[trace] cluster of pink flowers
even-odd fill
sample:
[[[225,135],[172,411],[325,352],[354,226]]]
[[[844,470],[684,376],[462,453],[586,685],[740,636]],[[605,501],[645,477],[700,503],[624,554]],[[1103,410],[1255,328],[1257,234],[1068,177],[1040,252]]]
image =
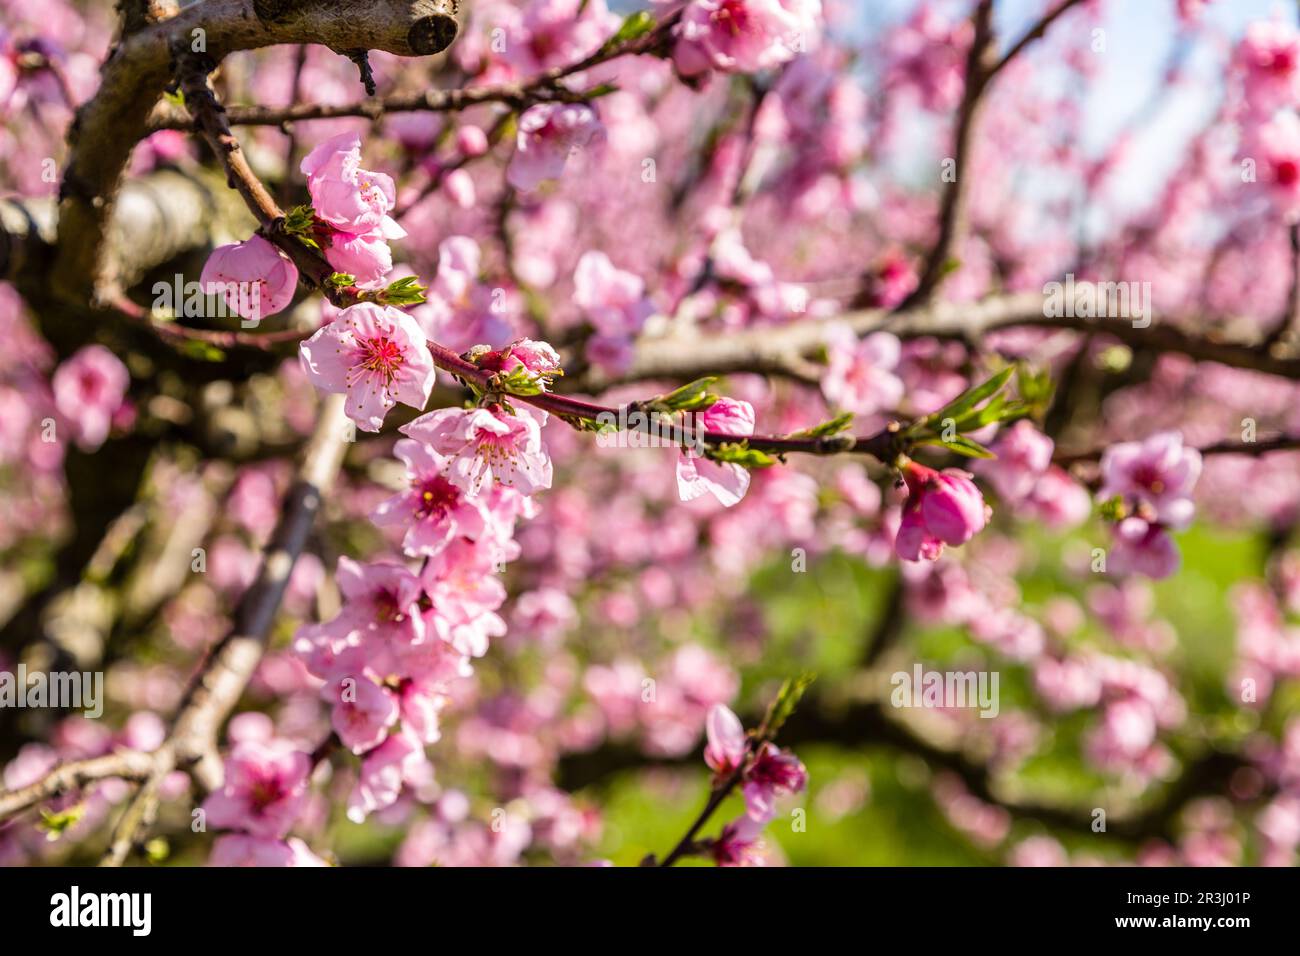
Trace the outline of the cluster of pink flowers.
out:
[[[1107,571],[1118,574],[1141,574],[1153,578],[1167,577],[1178,569],[1180,558],[1169,532],[1187,528],[1196,510],[1191,494],[1202,469],[1202,457],[1196,449],[1186,448],[1178,432],[1161,432],[1139,442],[1121,443],[1106,449],[1101,460],[1102,482],[1099,498],[1104,501],[1119,498],[1125,512],[1115,527],[1113,545],[1107,561]]]
[[[228,735],[233,745],[226,756],[222,786],[209,795],[202,807],[206,826],[229,831],[216,840],[208,864],[214,866],[321,866],[328,865],[309,850],[303,840],[286,837],[304,809],[312,767],[309,755],[287,740],[274,738],[272,721],[263,715],[250,712],[233,719]]]
[[[1091,501],[1088,491],[1059,466],[1052,464],[1054,442],[1027,420],[1021,420],[1001,432],[991,448],[997,458],[973,462],[973,467],[977,474],[987,479],[1004,503],[1014,506],[1018,515],[1038,520],[1051,528],[1061,530],[1076,527],[1084,522],[1091,512]]]
[[[807,784],[807,772],[797,757],[767,741],[761,743],[753,754],[740,719],[726,706],[719,704],[710,709],[706,722],[707,744],[704,755],[705,761],[715,774],[715,785],[730,779],[738,770],[746,808],[745,816],[726,825],[710,849],[716,863],[722,866],[761,864],[761,829],[776,816],[776,799],[804,790]]]
[[[301,171],[306,177],[316,219],[326,226],[323,245],[325,257],[338,272],[354,276],[358,287],[367,288],[377,286],[392,269],[393,263],[388,241],[405,237],[406,233],[389,214],[396,204],[396,192],[392,177],[360,168],[360,137],[355,133],[344,133],[323,142],[310,152],[301,163]]]
[[[1280,16],[1250,24],[1234,53],[1233,66],[1241,84],[1240,124],[1242,129],[1240,155],[1243,162],[1253,163],[1253,175],[1246,180],[1263,184],[1279,213],[1292,222],[1300,213],[1300,123],[1294,111],[1300,103],[1300,30]]]

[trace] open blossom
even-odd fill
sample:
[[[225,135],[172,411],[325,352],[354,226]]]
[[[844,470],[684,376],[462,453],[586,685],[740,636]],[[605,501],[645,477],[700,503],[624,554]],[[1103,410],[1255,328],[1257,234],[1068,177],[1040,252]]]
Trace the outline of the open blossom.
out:
[[[588,360],[607,374],[618,375],[630,366],[633,356],[632,339],[639,334],[655,308],[645,294],[644,281],[634,273],[618,269],[602,251],[588,251],[579,259],[574,275],[574,302],[583,312],[595,331],[586,344],[585,354]]]
[[[901,345],[896,336],[887,332],[877,332],[859,340],[848,327],[841,324],[833,328],[828,338],[828,367],[822,381],[822,390],[829,403],[841,409],[858,414],[869,414],[895,409],[903,395],[903,385],[893,372],[899,362]]]
[[[360,168],[361,156],[359,134],[344,133],[325,141],[312,150],[300,163],[317,218],[345,233],[362,234],[377,230],[396,204],[396,191],[392,177]]]
[[[364,753],[379,745],[388,734],[388,729],[396,723],[400,712],[399,703],[391,692],[375,683],[363,674],[338,678],[326,685],[321,692],[323,700],[335,702],[331,714],[331,724],[342,743],[356,754]]]
[[[266,239],[256,235],[244,242],[221,246],[212,251],[200,276],[200,285],[207,294],[220,294],[231,311],[246,319],[255,320],[278,313],[290,304],[296,290],[299,274],[296,266]]]
[[[945,544],[955,546],[963,544],[981,530],[987,522],[991,512],[969,474],[958,469],[947,469],[940,472],[909,461],[903,472],[910,493],[895,542],[895,551],[901,559],[912,561],[937,559]]]
[[[513,415],[501,407],[466,409],[440,409],[420,417],[400,428],[403,433],[430,446],[434,451],[450,460],[447,471],[450,480],[470,495],[476,495],[487,485],[498,483],[526,495],[551,487],[552,462],[542,446],[541,427],[545,421],[545,414],[520,405]]]
[[[114,416],[122,406],[130,383],[127,367],[107,348],[98,344],[85,346],[58,367],[51,380],[56,409],[71,423],[78,445],[85,451],[93,451],[103,444],[111,429]]]
[[[224,785],[208,797],[203,806],[209,825],[219,828],[245,831],[255,837],[275,839],[283,837],[293,825],[305,801],[307,780],[311,770],[309,757],[286,740],[244,741],[233,746],[225,761]]]
[[[316,626],[321,636],[341,642],[354,634],[400,644],[418,643],[425,638],[425,628],[418,604],[421,593],[420,579],[403,565],[390,561],[378,561],[363,565],[343,555],[338,561],[336,579],[344,600],[340,613],[330,621]]]
[[[468,657],[480,657],[487,652],[490,640],[506,633],[505,623],[496,612],[506,600],[506,590],[498,575],[492,551],[480,543],[458,538],[452,545],[427,561],[422,574],[422,581],[431,605],[429,618],[437,623],[444,640],[458,652]]]
[[[1155,434],[1140,442],[1128,442],[1108,447],[1101,459],[1102,485],[1100,496],[1103,500],[1118,495],[1130,501],[1137,507],[1145,506],[1150,512],[1146,517],[1162,525],[1176,529],[1185,528],[1193,518],[1194,508],[1191,494],[1202,469],[1202,456],[1198,450],[1184,447],[1180,433],[1170,431]]]
[[[676,471],[679,496],[683,501],[691,501],[709,492],[725,506],[729,507],[741,502],[749,488],[751,475],[748,470],[739,464],[713,461],[688,448],[683,448],[678,458]],[[695,417],[694,427],[703,431],[743,437],[753,435],[755,420],[753,407],[747,402],[724,397]]]
[[[323,391],[346,394],[345,413],[366,431],[379,431],[389,409],[398,401],[419,409],[426,403],[434,382],[434,368],[424,335],[411,317],[397,308],[365,302],[350,306],[300,346],[300,359],[309,379]]]
[[[392,271],[393,263],[392,252],[387,241],[406,237],[406,231],[389,218],[376,231],[360,234],[337,232],[331,234],[323,249],[325,258],[336,271],[353,276],[358,287],[373,287]]]
[[[348,818],[355,823],[363,823],[368,815],[393,805],[401,795],[404,785],[413,787],[428,799],[436,796],[432,767],[421,746],[402,732],[389,736],[381,745],[365,754],[357,783],[348,801]]]
[[[990,482],[1000,497],[1007,501],[1018,502],[1031,494],[1040,478],[1051,465],[1054,443],[1052,439],[1038,431],[1029,420],[1021,420],[1002,432],[992,450],[997,454],[995,459],[977,461],[974,465],[979,474]]]
[[[1289,21],[1277,17],[1250,23],[1234,55],[1234,64],[1243,75],[1243,89],[1248,109],[1257,115],[1266,116],[1280,107],[1295,107],[1300,99],[1300,32]]]
[[[394,455],[406,464],[409,489],[384,501],[374,512],[373,519],[377,525],[406,527],[402,548],[412,556],[433,555],[442,550],[456,536],[476,538],[485,530],[487,515],[483,498],[469,495],[446,476],[449,460],[424,443],[411,439],[401,439],[394,446]]]
[[[1269,195],[1282,215],[1293,220],[1300,212],[1300,120],[1293,111],[1284,111],[1279,113],[1269,121],[1252,128],[1242,147],[1243,158],[1254,160],[1256,181],[1266,187]]]
[[[807,783],[807,773],[802,763],[791,753],[767,741],[760,748],[752,764],[746,771],[742,786],[748,814],[754,820],[765,823],[771,820],[776,814],[775,799],[803,790]]]
[[[542,103],[529,108],[519,119],[516,150],[507,170],[507,180],[514,188],[525,192],[535,190],[544,180],[560,179],[570,154],[585,147],[604,131],[593,109],[585,104]]]
[[[752,73],[784,63],[811,45],[818,32],[821,9],[820,0],[692,0],[685,9],[677,32],[678,38],[673,54],[674,63],[682,75],[691,76],[712,70]]]

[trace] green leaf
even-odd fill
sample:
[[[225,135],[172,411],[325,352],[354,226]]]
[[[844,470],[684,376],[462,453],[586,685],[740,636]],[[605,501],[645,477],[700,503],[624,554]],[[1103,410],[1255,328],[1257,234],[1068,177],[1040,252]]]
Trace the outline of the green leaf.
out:
[[[682,411],[700,411],[713,405],[719,397],[707,390],[717,381],[717,377],[706,377],[691,382],[678,388],[667,394],[658,396],[640,405],[643,409],[667,412]]]
[[[980,459],[992,459],[997,458],[992,452],[977,442],[962,435],[958,435],[951,439],[935,438],[924,441],[919,444],[940,446],[964,457]]]
[[[854,418],[854,414],[850,412],[845,412],[828,421],[823,422],[809,428],[797,431],[788,436],[792,438],[811,438],[828,437],[841,433],[850,426]]]
[[[37,828],[45,833],[47,840],[53,842],[58,840],[65,831],[80,821],[84,814],[85,808],[84,804],[77,804],[65,810],[56,812],[43,807],[40,810],[41,820],[36,824]]]
[[[708,448],[705,453],[710,459],[720,462],[737,464],[747,468],[765,468],[776,464],[777,460],[767,453],[754,449],[749,448],[747,442],[737,442],[735,443],[724,443]]]
[[[426,295],[427,287],[421,284],[418,278],[413,275],[396,280],[388,285],[380,295],[379,300],[384,304],[398,306],[409,306],[424,303],[427,299]]]
[[[1051,379],[1049,370],[1035,372],[1026,365],[1021,365],[1017,373],[1017,389],[1021,397],[1027,404],[1036,408],[1043,408],[1049,403],[1053,395],[1055,386]]]
[[[1122,496],[1118,494],[1099,504],[1098,510],[1103,519],[1109,522],[1119,522],[1128,516],[1128,510]]]
[[[655,18],[648,11],[640,10],[632,13],[625,17],[618,30],[609,41],[609,45],[619,45],[639,38],[651,32],[656,26]]]
[[[294,236],[310,248],[319,251],[320,246],[315,237],[318,224],[314,210],[310,205],[303,204],[290,209],[285,215],[283,230],[287,233]]]
[[[219,362],[225,358],[225,352],[216,346],[204,341],[196,339],[187,339],[181,348],[181,352],[188,357],[202,361]]]
[[[333,272],[326,280],[326,284],[336,289],[341,290],[349,288],[355,285],[357,276],[350,274],[338,272]]]
[[[789,678],[784,681],[777,696],[769,707],[762,725],[763,732],[768,740],[772,739],[794,712],[809,686],[814,682],[816,674],[805,672],[794,678]]]
[[[984,382],[968,390],[938,411],[929,416],[927,421],[938,422],[948,418],[957,420],[983,400],[990,397],[1002,389],[1015,371],[1014,366],[1009,366]]]

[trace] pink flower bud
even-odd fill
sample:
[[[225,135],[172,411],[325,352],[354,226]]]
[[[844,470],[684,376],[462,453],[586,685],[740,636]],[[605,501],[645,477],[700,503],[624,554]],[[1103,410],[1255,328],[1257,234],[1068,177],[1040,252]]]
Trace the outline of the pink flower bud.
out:
[[[947,469],[932,476],[926,485],[920,503],[921,514],[930,533],[947,544],[955,546],[964,543],[985,527],[989,512],[982,495],[967,473],[954,469]]]

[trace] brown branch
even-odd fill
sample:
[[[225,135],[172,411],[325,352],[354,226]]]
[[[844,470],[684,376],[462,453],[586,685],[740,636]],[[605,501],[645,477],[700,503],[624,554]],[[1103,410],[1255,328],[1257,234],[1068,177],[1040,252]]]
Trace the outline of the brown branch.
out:
[[[167,742],[153,756],[152,770],[119,819],[102,864],[120,865],[136,843],[139,832],[150,824],[156,811],[159,783],[174,768],[188,769],[205,792],[220,785],[221,769],[216,747],[220,728],[238,702],[264,652],[271,627],[292,572],[325,496],[340,469],[347,442],[342,396],[329,396],[324,400],[313,436],[307,447],[295,482],[286,497],[279,523],[263,555],[258,575],[237,606],[231,631],[209,651],[188,686],[172,723]]]
[[[1000,60],[996,54],[996,39],[992,26],[993,0],[978,0],[972,19],[973,37],[966,64],[962,101],[959,105],[954,140],[955,172],[941,199],[939,236],[927,256],[916,288],[902,303],[900,311],[931,301],[952,269],[956,252],[967,231],[968,203],[972,176],[971,161],[976,132],[990,82],[1031,44],[1043,36],[1054,21],[1082,0],[1063,0],[1039,20]]]
[[[111,754],[61,764],[32,784],[12,790],[0,792],[0,822],[36,804],[85,787],[98,781],[115,778],[138,781],[147,779],[154,767],[154,755],[132,750],[119,750]]]
[[[665,48],[678,16],[673,16],[651,32],[639,38],[603,47],[579,61],[551,69],[525,81],[489,86],[425,91],[392,95],[378,99],[372,98],[347,104],[296,103],[283,107],[268,107],[257,105],[232,105],[227,108],[229,122],[235,126],[284,126],[298,122],[319,119],[360,118],[377,121],[389,114],[411,112],[458,112],[483,104],[504,104],[518,111],[541,102],[587,102],[590,92],[570,89],[560,82],[574,75],[625,56],[653,54]],[[161,103],[153,112],[149,126],[151,132],[167,129],[186,130],[194,128],[194,121],[182,110]]]
[[[932,303],[894,314],[879,309],[850,312],[830,320],[803,320],[783,326],[746,329],[728,333],[699,335],[675,334],[640,340],[631,369],[616,378],[606,378],[591,370],[584,376],[559,382],[563,390],[598,391],[615,385],[650,380],[689,380],[711,373],[751,373],[787,376],[791,358],[814,359],[825,349],[830,325],[843,322],[859,335],[885,329],[905,339],[929,337],[959,340],[976,347],[987,334],[1009,328],[1042,328],[1111,336],[1139,353],[1179,353],[1198,360],[1300,380],[1300,359],[1273,356],[1257,343],[1221,339],[1212,334],[1196,336],[1154,316],[1147,327],[1137,327],[1130,320],[1045,315],[1045,296],[1030,294],[996,296],[970,304]]]
[[[338,50],[360,46],[406,56],[422,56],[442,51],[456,35],[452,0],[259,0],[255,5],[259,16],[250,16],[246,0],[209,0],[189,7],[173,17],[123,37],[104,64],[98,93],[79,110],[70,134],[70,154],[62,185],[56,263],[57,293],[66,300],[83,305],[118,282],[113,264],[105,255],[105,233],[112,214],[120,180],[134,145],[149,133],[148,115],[170,81],[173,45],[178,42],[202,49],[216,64],[229,53],[285,43],[319,43]]]

